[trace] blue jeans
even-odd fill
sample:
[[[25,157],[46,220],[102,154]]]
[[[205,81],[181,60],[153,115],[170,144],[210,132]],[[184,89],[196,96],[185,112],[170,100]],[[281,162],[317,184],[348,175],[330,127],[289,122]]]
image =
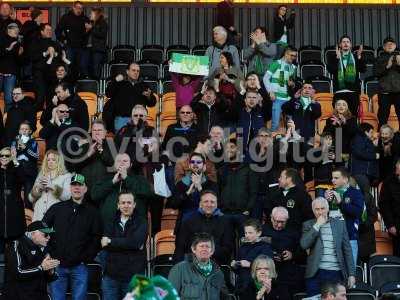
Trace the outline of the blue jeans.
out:
[[[130,121],[131,119],[130,117],[126,117],[117,116],[114,120],[114,125],[115,133],[116,133]]]
[[[89,64],[89,52],[87,48],[79,48],[67,47],[66,50],[66,54],[67,58],[71,61],[71,66],[74,67],[74,66],[78,67],[78,70],[73,70],[75,71],[75,75],[79,74],[82,77],[88,76],[89,72],[88,70]]]
[[[58,279],[50,284],[50,289],[52,300],[66,300],[66,295],[68,284],[69,279],[71,283],[71,288],[72,296],[71,300],[86,300],[88,280],[88,271],[86,265],[82,263],[78,266],[66,268],[62,267],[57,267],[56,271],[58,275]]]
[[[16,84],[16,77],[15,75],[3,76],[5,75],[0,75],[0,88],[4,93],[5,107],[5,111],[8,111],[12,105],[13,100],[12,97],[12,91],[14,88]]]
[[[354,263],[354,265],[357,265],[358,253],[358,241],[356,240],[350,240],[350,244],[351,246],[352,252]]]
[[[271,130],[275,131],[279,129],[279,123],[281,115],[282,107],[283,104],[287,102],[286,100],[280,100],[276,99],[273,101],[272,108],[272,117],[271,124],[272,122],[271,129]]]
[[[104,52],[95,51],[91,49],[90,50],[90,59],[89,57],[90,65],[90,77],[94,79],[99,80],[101,76],[102,67],[104,63],[106,60],[106,53]]]
[[[121,281],[113,279],[110,277],[106,275],[104,275],[102,281],[102,290],[103,300],[119,300],[124,298],[128,291],[129,284],[129,280],[125,281]]]
[[[307,297],[311,297],[317,295],[321,293],[321,285],[326,282],[338,282],[343,280],[341,271],[333,271],[329,270],[319,269],[315,275],[314,277],[306,279],[306,287]]]

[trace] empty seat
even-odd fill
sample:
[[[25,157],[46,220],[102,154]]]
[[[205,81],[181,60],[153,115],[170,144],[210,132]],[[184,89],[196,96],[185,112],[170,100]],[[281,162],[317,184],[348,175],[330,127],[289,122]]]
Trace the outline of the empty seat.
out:
[[[379,293],[381,295],[388,293],[392,293],[396,295],[400,295],[400,283],[399,278],[395,278],[397,279],[396,281],[394,280],[390,282],[386,283],[380,288]]]
[[[121,74],[124,76],[126,75],[126,71],[128,66],[128,64],[124,63],[120,63],[116,64],[111,64],[109,67],[109,78],[110,78],[114,79],[117,75]]]
[[[325,75],[325,67],[322,63],[315,61],[311,61],[300,66],[300,77],[303,79],[310,79],[318,77],[324,77]]]
[[[322,62],[322,51],[320,47],[311,45],[307,45],[309,46],[304,46],[300,48],[299,49],[299,63],[302,64],[308,61],[318,61]]]
[[[166,50],[166,58],[167,60],[171,59],[173,53],[189,54],[190,53],[190,49],[188,46],[184,45],[170,45]]]
[[[195,55],[204,56],[207,48],[208,48],[208,45],[197,45],[193,47],[191,53],[192,51],[192,55]]]
[[[392,281],[396,279],[400,278],[400,257],[382,255],[378,255],[370,258],[369,265],[369,273],[370,283],[372,287],[378,290],[386,283]]]
[[[134,46],[128,45],[118,45],[112,48],[112,59],[113,63],[127,63],[127,64],[133,61],[135,61],[136,55],[136,50]]]
[[[333,102],[333,94],[329,93],[316,93],[314,97],[315,101],[319,102],[321,106],[322,115],[330,117],[333,111],[332,100]]]
[[[164,64],[162,67],[162,78],[165,80],[171,80],[171,76],[169,70],[169,64],[167,63],[168,64]]]
[[[164,81],[162,84],[162,92],[163,94],[175,92],[172,84],[172,81]]]
[[[365,92],[368,96],[370,98],[379,93],[379,83],[377,79],[373,77],[369,77],[371,78],[367,78],[364,80]]]
[[[38,160],[39,164],[42,162],[45,155],[46,149],[46,144],[45,140],[40,138],[37,138],[35,139],[38,145],[39,151],[39,158]]]
[[[140,77],[144,80],[158,80],[159,78],[160,68],[158,64],[150,63],[151,62],[148,62],[144,63],[140,63]]]
[[[364,270],[362,266],[358,265],[356,267],[356,282],[365,282],[364,274]]]
[[[152,80],[144,80],[144,82],[148,85],[152,92],[158,94],[160,93],[159,82],[160,81]]]
[[[78,94],[81,99],[84,100],[88,107],[89,117],[92,117],[96,115],[97,113],[97,96],[95,93],[89,92],[79,92]]]
[[[176,221],[178,217],[178,210],[170,209],[164,209],[162,214],[161,223],[161,230],[166,230],[170,229],[170,230],[175,228]]]
[[[174,263],[173,256],[172,254],[164,254],[166,255],[161,255],[157,256],[152,260],[151,264],[152,276],[156,275],[160,275],[166,277],[164,278],[168,278],[169,270],[173,267]]]
[[[361,119],[361,123],[362,122],[368,123],[374,127],[374,131],[377,131],[378,129],[378,120],[375,114],[364,114]]]
[[[174,253],[175,249],[175,236],[172,229],[167,229],[169,230],[163,230],[155,234],[154,241],[154,257],[162,255],[167,255],[165,254],[171,255]]]
[[[366,64],[366,71],[364,73],[360,73],[360,80],[363,80],[364,82],[365,79],[373,77],[375,75],[374,70],[375,72],[374,65],[375,64]]]
[[[316,93],[332,93],[332,80],[327,77],[315,77],[315,78],[311,80],[314,90],[315,88]]]
[[[329,46],[325,48],[324,53],[324,62],[326,65],[330,61],[335,57],[336,57],[336,45],[334,46]]]
[[[370,286],[368,284],[361,282],[357,282],[356,280],[356,283],[352,288],[348,289],[346,294],[347,298],[347,299],[356,300],[375,300],[376,291]]]
[[[176,118],[176,95],[173,91],[172,93],[167,93],[163,95],[162,100],[162,106],[161,111],[163,116],[175,116]]]
[[[152,63],[160,65],[164,60],[164,50],[163,46],[159,45],[146,45],[144,46],[143,46],[140,52],[141,56],[141,60],[147,60],[152,62]]]
[[[95,80],[87,79],[83,79],[85,80],[78,80],[76,83],[75,91],[76,93],[83,92],[90,92],[96,94],[100,93],[99,92],[99,85],[97,81]]]

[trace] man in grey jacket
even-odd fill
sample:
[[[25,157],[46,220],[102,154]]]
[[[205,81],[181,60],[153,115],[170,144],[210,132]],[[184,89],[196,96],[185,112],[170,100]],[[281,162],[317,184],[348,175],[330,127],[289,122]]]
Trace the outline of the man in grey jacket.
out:
[[[328,218],[329,204],[325,198],[319,197],[312,202],[312,208],[316,219],[307,221],[303,223],[303,233],[300,242],[301,247],[309,252],[307,263],[305,276],[306,280],[306,289],[308,297],[316,295],[320,293],[321,284],[330,281],[332,282],[346,280],[349,287],[353,286],[355,282],[355,266],[353,260],[352,253],[344,220]]]
[[[207,233],[201,233],[196,235],[192,243],[191,249],[193,254],[188,256],[186,260],[175,265],[171,270],[168,278],[177,291],[182,300],[190,299],[207,300],[219,300],[223,294],[227,294],[227,290],[224,279],[224,275],[218,265],[211,260],[211,256],[213,255],[215,248],[213,237]]]
[[[265,27],[259,26],[250,34],[251,44],[243,51],[243,55],[244,59],[248,61],[248,72],[255,72],[261,79],[264,76],[269,64],[276,58],[277,52],[277,48],[276,44],[272,43],[267,40]]]

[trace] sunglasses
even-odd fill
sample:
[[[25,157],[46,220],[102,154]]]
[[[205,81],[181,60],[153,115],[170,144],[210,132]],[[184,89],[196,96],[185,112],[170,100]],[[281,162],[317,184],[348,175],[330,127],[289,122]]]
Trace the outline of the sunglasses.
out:
[[[203,161],[201,160],[190,160],[190,164],[194,164],[198,165],[203,163]]]
[[[58,110],[59,113],[69,113],[69,110]]]
[[[189,115],[193,113],[189,111],[182,111],[179,113],[184,114],[186,114]]]
[[[141,118],[145,116],[142,114],[135,114],[132,116],[136,117],[140,117]]]
[[[0,157],[7,158],[11,157],[11,154],[0,154]]]

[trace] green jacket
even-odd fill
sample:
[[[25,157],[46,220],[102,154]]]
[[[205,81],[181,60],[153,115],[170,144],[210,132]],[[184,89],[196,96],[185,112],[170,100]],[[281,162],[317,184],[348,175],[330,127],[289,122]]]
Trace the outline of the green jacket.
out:
[[[148,202],[153,196],[151,189],[149,184],[143,176],[135,175],[128,175],[126,179],[116,184],[111,183],[115,174],[108,175],[104,180],[96,182],[91,191],[91,199],[100,206],[102,218],[105,224],[113,220],[114,217],[117,210],[117,201],[118,193],[122,190],[127,190],[132,192],[135,198],[136,206],[135,210],[143,217],[147,218],[147,206]]]
[[[258,190],[258,183],[256,179],[256,174],[252,172],[247,164],[241,164],[236,168],[230,168],[228,163],[222,166],[218,171],[218,182],[220,190],[221,200],[221,208],[224,213],[230,212],[239,213],[246,211],[250,212],[255,203]]]
[[[218,300],[223,299],[220,294],[227,294],[227,290],[225,283],[224,276],[218,265],[213,262],[213,270],[211,274],[206,277],[199,272],[196,266],[193,262],[193,258],[190,254],[186,260],[175,265],[170,271],[168,278],[177,291],[182,300]]]

